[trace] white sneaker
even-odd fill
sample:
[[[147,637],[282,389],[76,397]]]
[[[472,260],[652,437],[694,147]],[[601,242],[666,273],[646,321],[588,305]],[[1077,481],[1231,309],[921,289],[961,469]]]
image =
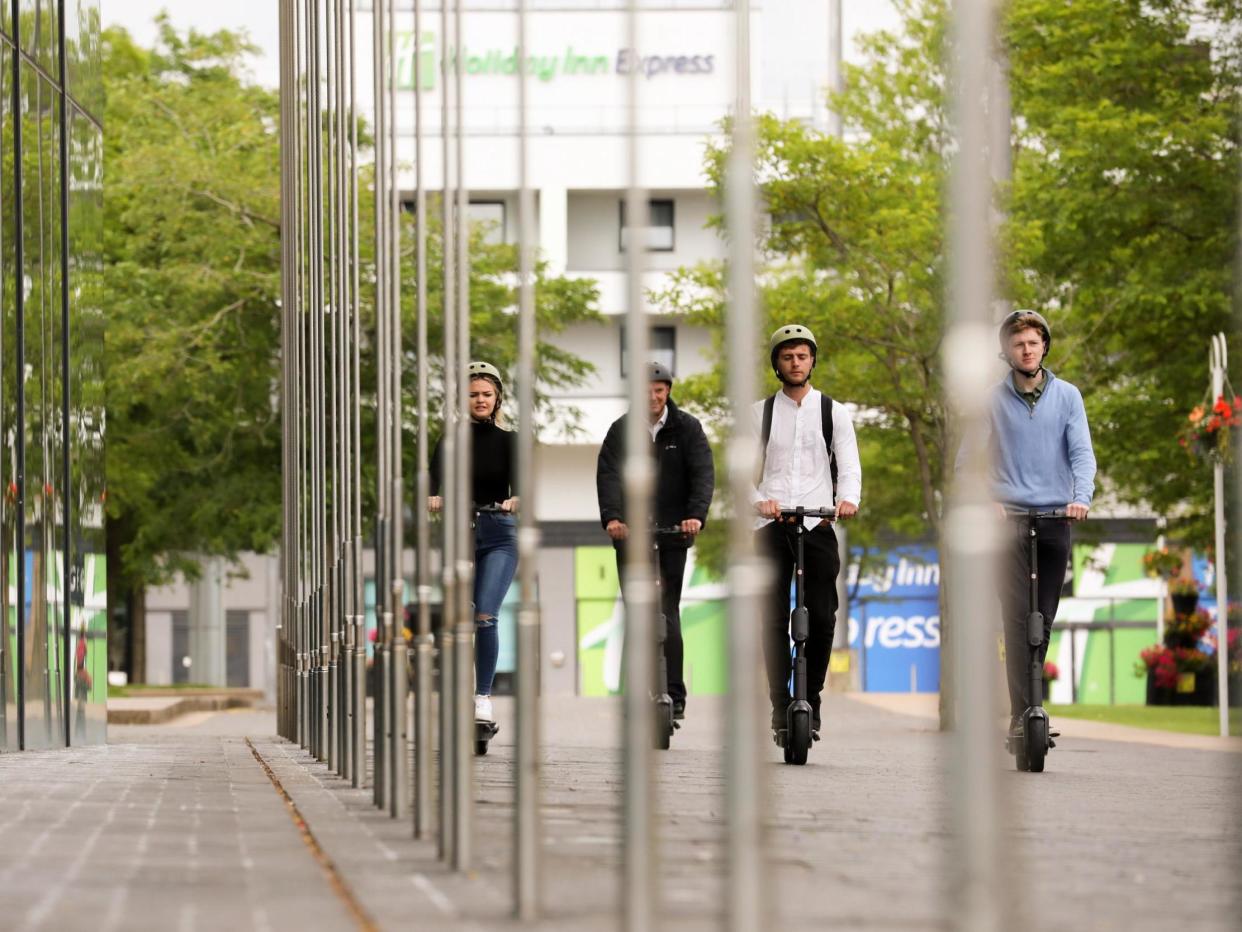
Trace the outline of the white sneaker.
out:
[[[474,699],[475,707],[475,720],[485,722],[494,723],[495,720],[490,696],[475,695]]]

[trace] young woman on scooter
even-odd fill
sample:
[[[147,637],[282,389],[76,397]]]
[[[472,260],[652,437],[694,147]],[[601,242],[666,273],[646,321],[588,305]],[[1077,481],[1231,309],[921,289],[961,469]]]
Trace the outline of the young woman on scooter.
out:
[[[1096,465],[1084,405],[1078,388],[1043,367],[1051,346],[1051,329],[1043,316],[1031,310],[1019,310],[1008,315],[999,327],[1000,356],[1011,370],[993,391],[985,436],[979,439],[991,447],[993,496],[1003,511],[1021,512],[1063,510],[1066,520],[1046,519],[1037,521],[1038,609],[1044,620],[1044,633],[1038,656],[1042,667],[1070,557],[1071,537],[1069,522],[1086,519],[1093,496]],[[1018,521],[1011,545],[1004,555],[1000,592],[1002,600],[1007,675],[1011,706],[1010,739],[1021,738],[1023,715],[1032,704],[1027,619],[1030,608],[1029,536],[1025,521]]]
[[[801,324],[777,328],[769,342],[769,360],[782,386],[780,393],[754,405],[755,431],[760,438],[768,436],[751,501],[756,512],[756,548],[771,560],[776,570],[764,627],[764,646],[774,733],[784,729],[790,696],[791,655],[789,635],[791,582],[795,568],[796,528],[780,520],[781,509],[836,507],[837,518],[848,520],[859,511],[862,476],[854,428],[847,409],[812,387],[810,380],[817,360],[818,344],[810,330]],[[838,606],[836,581],[841,565],[836,536],[830,521],[807,517],[805,521],[805,600],[809,615],[809,637],[806,644],[808,697],[813,713],[812,733],[816,738],[821,727],[820,696],[827,675]]]
[[[495,723],[491,694],[499,651],[498,613],[517,568],[516,512],[520,501],[514,493],[517,464],[516,434],[502,428],[503,383],[497,367],[485,362],[470,362],[469,405],[471,419],[472,441],[471,473],[472,501],[476,508],[499,505],[500,511],[482,511],[475,514],[475,575],[473,595],[476,629],[475,671],[476,675],[475,722]],[[441,441],[434,450],[430,466],[432,494],[428,502],[429,511],[438,512],[444,505],[439,492],[442,484],[443,458]]]

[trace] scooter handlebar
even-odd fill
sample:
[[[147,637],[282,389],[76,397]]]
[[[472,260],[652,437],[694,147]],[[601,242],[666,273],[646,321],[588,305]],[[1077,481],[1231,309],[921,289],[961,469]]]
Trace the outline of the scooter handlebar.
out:
[[[1048,510],[1026,509],[1016,509],[1006,506],[1004,510],[1007,518],[1020,519],[1018,518],[1037,519],[1063,519],[1068,517],[1067,510],[1063,508]]]
[[[784,518],[795,517],[815,517],[832,519],[836,517],[836,511],[835,507],[829,507],[809,508],[801,506],[791,508],[781,507],[780,516]]]
[[[475,514],[510,514],[514,513],[505,509],[499,504],[494,504],[475,505],[473,509]]]
[[[685,536],[687,532],[682,529],[680,525],[674,525],[670,526],[652,526],[650,531],[653,536]]]

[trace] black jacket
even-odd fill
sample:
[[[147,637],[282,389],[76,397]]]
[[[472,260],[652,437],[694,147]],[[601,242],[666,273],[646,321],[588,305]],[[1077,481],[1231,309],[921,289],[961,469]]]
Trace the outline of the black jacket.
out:
[[[700,422],[694,417],[681,411],[671,399],[667,402],[668,416],[653,445],[656,458],[655,477],[655,519],[659,525],[670,526],[694,517],[705,524],[714,489],[714,468],[711,451]],[[602,526],[613,520],[626,521],[623,474],[627,414],[612,424],[600,450],[597,466],[597,492]]]

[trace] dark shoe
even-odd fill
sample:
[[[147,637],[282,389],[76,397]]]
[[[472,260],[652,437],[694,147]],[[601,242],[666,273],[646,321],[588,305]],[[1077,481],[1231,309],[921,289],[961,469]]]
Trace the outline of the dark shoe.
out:
[[[674,700],[673,705],[673,716],[674,720],[684,720],[685,716],[685,700]]]
[[[773,731],[779,731],[787,729],[787,707],[774,707],[772,711],[771,720],[771,726]]]

